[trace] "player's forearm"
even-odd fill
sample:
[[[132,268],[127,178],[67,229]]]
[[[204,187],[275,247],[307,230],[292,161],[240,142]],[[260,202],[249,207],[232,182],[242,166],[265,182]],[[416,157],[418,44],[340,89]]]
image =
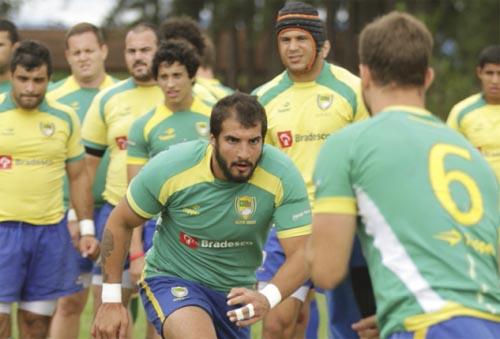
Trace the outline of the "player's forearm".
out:
[[[271,281],[271,283],[277,286],[281,293],[282,299],[284,299],[290,295],[306,281],[309,277],[308,267],[304,264],[305,250],[305,246],[308,236],[301,236],[284,240],[289,243],[285,245],[284,241],[281,240],[286,257],[285,261]]]
[[[87,153],[85,157],[85,165],[89,179],[90,188],[91,187],[92,187],[94,182],[97,170],[98,167],[101,161],[101,157],[100,157],[93,155]]]
[[[93,218],[93,198],[91,192],[91,188],[88,176],[86,171],[83,165],[80,170],[76,171],[72,171],[69,177],[70,185],[69,183],[70,188],[71,204],[76,213],[78,220],[90,219],[91,221]]]
[[[132,235],[132,228],[127,227],[124,221],[117,218],[113,218],[113,211],[107,223],[105,228],[101,245],[101,256],[103,271],[103,283],[120,283],[122,278],[123,268],[130,244]]]
[[[130,248],[130,253],[133,254],[139,253],[143,251],[143,242],[142,237],[144,226],[145,225],[140,225],[136,227],[133,230]]]

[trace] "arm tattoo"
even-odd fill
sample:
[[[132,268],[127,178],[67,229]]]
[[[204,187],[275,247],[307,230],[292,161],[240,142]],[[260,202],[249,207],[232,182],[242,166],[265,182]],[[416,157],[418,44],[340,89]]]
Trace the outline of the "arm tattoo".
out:
[[[106,228],[104,232],[103,238],[101,246],[102,252],[101,256],[103,273],[103,282],[107,281],[108,277],[108,275],[105,271],[105,265],[107,260],[110,256],[112,251],[114,248],[114,241],[112,232]]]

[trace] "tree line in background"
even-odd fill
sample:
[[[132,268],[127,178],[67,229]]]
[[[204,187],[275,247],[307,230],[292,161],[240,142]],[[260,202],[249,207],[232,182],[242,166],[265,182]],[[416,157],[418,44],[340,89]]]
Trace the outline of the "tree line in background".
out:
[[[362,27],[374,18],[392,10],[403,10],[416,15],[426,23],[434,35],[435,44],[432,64],[436,73],[436,79],[428,95],[428,107],[441,117],[445,119],[453,104],[462,98],[479,90],[475,75],[477,56],[482,48],[488,45],[500,43],[500,0],[309,0],[308,2],[320,8],[325,15],[328,35],[333,47],[328,59],[357,73],[357,40]],[[274,30],[275,16],[285,1],[278,0],[117,0],[114,6],[110,11],[102,25],[106,28],[114,28],[133,24],[138,21],[149,21],[157,24],[169,16],[188,15],[198,20],[213,39],[217,47],[218,59],[216,71],[228,86],[248,91],[268,80],[282,70],[277,51]],[[31,0],[0,0],[0,10],[3,14],[17,9],[22,1],[27,2]],[[122,22],[123,14],[132,11],[136,14],[135,22]]]

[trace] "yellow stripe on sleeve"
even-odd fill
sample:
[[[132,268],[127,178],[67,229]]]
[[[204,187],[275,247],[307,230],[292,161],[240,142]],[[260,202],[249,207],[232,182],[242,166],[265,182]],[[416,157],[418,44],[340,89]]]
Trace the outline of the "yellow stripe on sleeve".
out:
[[[280,178],[263,169],[263,168],[259,166],[255,169],[254,173],[249,181],[252,184],[274,195],[275,197],[275,202],[276,206],[280,206],[283,198],[283,187]]]
[[[287,230],[279,231],[277,233],[278,238],[282,239],[311,234],[312,230],[312,226],[310,224],[308,225],[291,229]]]
[[[133,211],[134,212],[141,217],[145,219],[151,219],[156,214],[151,214],[147,212],[140,208],[133,198],[130,192],[130,190],[128,190],[127,193],[127,201],[129,205]]]
[[[127,159],[127,164],[134,165],[145,165],[148,161],[148,159],[135,157],[128,156]]]
[[[320,198],[314,201],[313,208],[313,214],[322,213],[331,213],[357,215],[357,207],[356,200],[351,197],[328,197],[326,198]]]

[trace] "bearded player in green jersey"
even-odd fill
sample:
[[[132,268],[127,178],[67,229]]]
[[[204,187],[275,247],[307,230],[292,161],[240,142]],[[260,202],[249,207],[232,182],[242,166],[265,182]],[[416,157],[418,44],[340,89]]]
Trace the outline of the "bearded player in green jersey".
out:
[[[134,227],[161,212],[151,250],[147,254],[144,278],[141,282],[141,295],[149,318],[163,338],[249,338],[249,330],[247,326],[261,320],[268,310],[290,294],[308,278],[303,262],[305,245],[310,229],[310,209],[305,185],[300,174],[289,158],[274,147],[263,144],[267,128],[265,111],[254,97],[239,92],[218,101],[212,112],[210,122],[210,143],[202,140],[178,144],[155,156],[131,182],[127,195],[114,210],[107,224],[103,241],[103,266],[104,270],[103,303],[99,309],[92,332],[98,338],[106,338],[124,332],[128,322],[126,309],[121,305],[120,285],[123,263]],[[255,291],[255,270],[262,260],[262,250],[271,222],[275,225],[287,258],[284,264],[266,288],[260,292]]]
[[[328,138],[320,152],[314,175],[316,190],[313,214],[313,233],[308,249],[308,259],[312,266],[312,279],[318,286],[329,288],[339,283],[347,270],[352,241],[356,230],[360,236],[374,288],[377,305],[377,321],[383,338],[492,338],[498,338],[500,331],[500,293],[498,265],[499,190],[494,173],[476,148],[425,109],[425,93],[433,79],[433,72],[429,65],[433,43],[431,34],[422,22],[407,14],[393,12],[370,23],[360,34],[360,69],[363,97],[373,117],[367,121],[351,126]],[[357,228],[356,217],[358,213],[365,222]]]

